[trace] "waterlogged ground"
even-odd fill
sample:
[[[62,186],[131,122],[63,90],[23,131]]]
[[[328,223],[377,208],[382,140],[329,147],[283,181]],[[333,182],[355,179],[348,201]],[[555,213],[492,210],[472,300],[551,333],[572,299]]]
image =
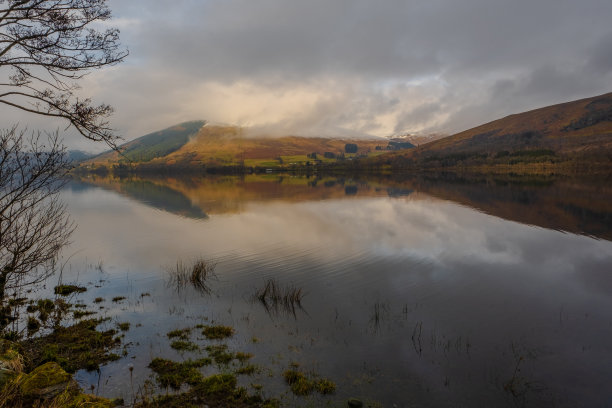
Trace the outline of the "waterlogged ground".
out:
[[[126,322],[124,358],[103,366],[99,372],[78,372],[76,377],[84,389],[109,397],[123,397],[127,403],[145,391],[144,382],[153,375],[148,366],[156,356],[180,361],[199,358],[207,352],[173,350],[167,335],[171,330],[218,324],[232,327],[236,333],[227,340],[209,340],[195,328],[187,338],[201,349],[214,344],[228,344],[228,350],[254,354],[249,363],[258,367],[253,375],[239,375],[239,383],[254,393],[280,398],[286,406],[340,406],[354,396],[373,406],[397,407],[486,406],[610,406],[612,402],[612,212],[609,189],[570,180],[413,179],[401,181],[260,177],[241,179],[87,179],[73,182],[62,194],[78,227],[66,255],[62,281],[87,286],[87,292],[73,295],[72,302],[80,301],[110,320],[107,327]],[[331,379],[337,386],[334,395],[294,396],[282,376],[294,363],[314,377]],[[188,264],[199,259],[215,265],[214,278],[207,280],[207,291],[178,283],[171,273],[178,261]],[[282,288],[302,289],[301,305],[267,307],[254,296],[271,278]],[[34,295],[43,297],[59,281],[56,275]],[[229,369],[212,364],[201,369],[206,375]]]

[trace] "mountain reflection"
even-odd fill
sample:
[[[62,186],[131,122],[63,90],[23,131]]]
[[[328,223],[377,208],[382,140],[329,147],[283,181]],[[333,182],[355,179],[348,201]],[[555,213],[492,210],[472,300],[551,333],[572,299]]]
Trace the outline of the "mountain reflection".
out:
[[[250,204],[278,201],[292,203],[336,199],[355,199],[369,197],[388,197],[402,199],[436,198],[455,202],[500,218],[540,227],[612,240],[612,188],[606,182],[545,177],[489,176],[468,177],[449,174],[430,174],[391,178],[367,178],[261,175],[210,177],[145,177],[119,178],[94,176],[77,179],[81,183],[111,190],[155,208],[189,218],[202,219],[214,214],[241,213]]]

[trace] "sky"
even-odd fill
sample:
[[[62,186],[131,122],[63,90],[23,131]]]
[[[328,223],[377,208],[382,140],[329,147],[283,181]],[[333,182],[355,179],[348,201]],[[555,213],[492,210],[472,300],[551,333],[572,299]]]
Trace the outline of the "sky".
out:
[[[375,135],[454,133],[510,114],[612,91],[612,1],[608,0],[308,0],[108,0],[114,17],[108,24],[121,28],[122,42],[131,53],[122,64],[91,73],[81,83],[84,92],[96,102],[110,103],[116,110],[111,123],[126,140],[188,120],[200,119],[248,127],[259,133],[338,137]],[[66,131],[67,145],[88,150],[100,150],[96,145]],[[35,126],[40,121],[20,120]],[[19,112],[9,118],[20,119]]]

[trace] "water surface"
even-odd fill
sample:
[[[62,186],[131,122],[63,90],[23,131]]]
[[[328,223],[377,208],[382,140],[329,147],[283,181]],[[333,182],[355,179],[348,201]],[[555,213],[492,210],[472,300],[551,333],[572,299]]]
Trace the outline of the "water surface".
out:
[[[333,177],[309,178],[270,175],[241,178],[92,178],[74,181],[62,194],[78,227],[66,256],[73,255],[62,281],[86,283],[90,289],[77,297],[88,303],[98,296],[106,299],[99,314],[132,324],[126,335],[128,357],[102,367],[100,373],[80,372],[76,377],[87,390],[92,383],[99,394],[131,400],[150,373],[147,364],[157,356],[180,360],[197,356],[192,353],[178,353],[170,348],[167,331],[211,322],[233,326],[237,333],[228,343],[231,348],[252,353],[261,373],[240,378],[242,385],[263,384],[265,397],[280,396],[287,405],[338,404],[353,396],[381,406],[611,406],[612,400],[612,217],[611,194],[605,183],[594,184],[575,180],[442,177],[415,177],[402,180],[360,180]],[[293,361],[304,369],[334,380],[338,386],[335,396],[303,398],[291,395],[281,376]],[[168,271],[180,260],[188,261],[200,258],[216,263],[216,279],[210,281],[211,294],[172,284]],[[269,280],[304,289],[303,308],[267,310],[253,295]],[[110,299],[125,295],[126,300],[114,304]],[[132,382],[127,370],[134,366]]]

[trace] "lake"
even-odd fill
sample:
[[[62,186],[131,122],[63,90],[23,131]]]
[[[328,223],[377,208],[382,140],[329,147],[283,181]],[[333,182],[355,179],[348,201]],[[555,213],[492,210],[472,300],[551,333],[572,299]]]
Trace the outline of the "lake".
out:
[[[251,391],[279,398],[288,406],[342,406],[353,396],[372,406],[397,407],[517,406],[612,406],[612,189],[609,182],[538,177],[480,177],[420,175],[397,179],[387,178],[307,177],[270,175],[236,177],[198,177],[108,178],[92,176],[72,181],[61,194],[78,226],[64,255],[63,282],[84,284],[89,290],[73,297],[110,320],[108,326],[127,321],[125,357],[102,367],[99,373],[81,371],[75,376],[84,388],[107,397],[123,397],[129,403],[152,373],[146,366],[157,356],[180,361],[202,353],[172,350],[167,332],[203,324],[220,324],[234,327],[235,335],[225,342],[231,349],[252,353],[257,373],[240,376],[239,383]],[[293,396],[281,374],[296,362],[305,371],[336,382],[335,395]],[[180,281],[175,274],[177,263],[189,264],[201,259],[215,269],[204,290]],[[301,302],[264,303],[256,297],[271,279],[281,290],[302,290]],[[190,339],[201,347],[218,342],[194,334]],[[56,275],[37,294],[43,295],[59,281]],[[205,374],[219,371],[213,365],[204,369]]]

